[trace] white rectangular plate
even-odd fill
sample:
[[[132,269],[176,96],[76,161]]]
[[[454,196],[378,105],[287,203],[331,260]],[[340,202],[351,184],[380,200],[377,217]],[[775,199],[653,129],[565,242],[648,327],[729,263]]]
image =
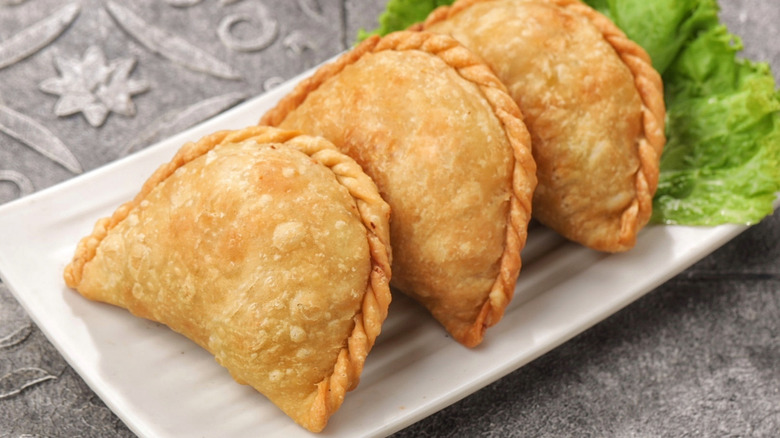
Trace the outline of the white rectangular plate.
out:
[[[152,437],[296,437],[313,435],[298,427],[258,392],[236,383],[209,355],[187,339],[161,325],[134,317],[124,310],[88,301],[64,285],[61,274],[79,239],[90,232],[96,219],[110,214],[116,206],[132,197],[156,167],[167,161],[183,143],[221,129],[240,128],[252,124],[294,86],[303,74],[270,92],[175,137],[132,156],[0,208],[0,275],[25,309],[71,365],[118,416],[138,435]],[[531,361],[627,305],[740,233],[744,226],[722,226],[710,228],[655,226],[643,230],[636,248],[625,254],[604,255],[565,242],[541,226],[532,229],[523,255],[524,265],[513,302],[501,323],[489,330],[483,345],[471,351],[454,342],[418,305],[397,295],[380,337],[369,357],[359,387],[349,395],[321,436],[357,437],[382,436],[398,430],[458,400]]]

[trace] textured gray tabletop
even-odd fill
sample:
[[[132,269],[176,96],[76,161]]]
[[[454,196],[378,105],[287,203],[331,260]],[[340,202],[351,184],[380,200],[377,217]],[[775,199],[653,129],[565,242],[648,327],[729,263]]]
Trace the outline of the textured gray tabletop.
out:
[[[0,204],[39,190],[125,156],[256,95],[349,47],[359,28],[373,28],[385,0],[137,0],[130,2],[103,0],[0,0],[0,121]],[[673,279],[576,338],[478,392],[398,433],[410,436],[780,436],[780,214],[776,213]],[[132,432],[93,393],[42,334],[0,282],[0,437],[132,436]],[[746,56],[769,62],[780,79],[780,5],[777,0],[722,0],[723,18],[733,32],[744,37]],[[162,48],[155,41],[153,28],[165,32],[169,44]],[[79,86],[102,83],[99,93],[76,92]]]

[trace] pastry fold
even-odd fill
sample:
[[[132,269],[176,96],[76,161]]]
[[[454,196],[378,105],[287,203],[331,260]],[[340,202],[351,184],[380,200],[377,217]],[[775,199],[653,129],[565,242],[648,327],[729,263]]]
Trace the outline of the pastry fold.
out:
[[[136,315],[166,324],[211,352],[238,382],[251,385],[283,410],[292,419],[311,431],[320,431],[342,403],[346,392],[357,386],[364,362],[381,330],[390,300],[389,208],[379,195],[376,186],[357,164],[324,139],[268,127],[253,127],[242,130],[219,132],[183,146],[172,160],[150,176],[135,199],[120,206],[111,216],[98,221],[92,234],[81,240],[64,276],[66,283],[87,298],[123,307]]]
[[[330,64],[323,66],[261,118],[260,123],[326,137],[363,167],[392,208],[391,235],[394,256],[392,285],[424,304],[456,340],[469,347],[481,343],[486,328],[500,320],[512,295],[521,263],[520,252],[525,244],[536,177],[529,136],[518,107],[494,73],[479,58],[449,36],[430,33],[405,31],[368,39]]]
[[[524,114],[532,138],[539,182],[533,199],[534,217],[567,238],[597,250],[612,252],[624,251],[634,246],[638,232],[649,220],[658,179],[660,156],[665,143],[664,125],[665,109],[661,77],[653,68],[646,52],[632,41],[607,18],[578,0],[459,0],[452,5],[438,8],[417,29],[449,34],[483,58],[504,83]]]

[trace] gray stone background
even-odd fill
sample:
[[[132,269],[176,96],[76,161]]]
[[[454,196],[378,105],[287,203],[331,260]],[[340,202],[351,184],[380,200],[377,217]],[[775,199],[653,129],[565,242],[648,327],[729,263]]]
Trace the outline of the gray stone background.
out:
[[[0,204],[108,163],[192,125],[273,86],[351,46],[358,28],[373,28],[385,0],[138,0],[131,2],[100,0],[0,0]],[[780,214],[776,213],[646,296],[562,346],[482,390],[396,434],[400,436],[730,436],[780,436]],[[0,282],[0,437],[82,437],[133,436],[129,430],[78,377]],[[723,21],[744,40],[746,57],[769,62],[780,80],[780,3],[776,0],[721,0]],[[163,30],[190,55],[180,60],[177,47],[157,47],[151,29]],[[85,92],[85,84],[104,85],[101,92]]]

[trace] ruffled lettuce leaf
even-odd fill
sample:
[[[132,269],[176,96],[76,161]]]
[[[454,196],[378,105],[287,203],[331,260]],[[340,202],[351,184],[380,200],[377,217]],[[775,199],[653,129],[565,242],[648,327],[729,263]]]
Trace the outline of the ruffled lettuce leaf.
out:
[[[672,62],[683,46],[700,31],[719,25],[717,0],[586,0],[585,2],[608,17],[625,32],[627,36],[640,45],[648,52],[657,71],[663,73]]]
[[[773,212],[773,205],[780,187],[780,97],[767,64],[736,59],[736,53],[742,46],[723,26],[716,26],[702,32],[681,51],[665,73],[668,141],[662,157],[659,187],[654,200],[653,220],[657,222],[696,225],[712,225],[724,223],[755,223]]]
[[[648,51],[655,68],[663,75],[667,111],[667,143],[662,157],[659,186],[654,201],[653,221],[658,223],[696,225],[715,225],[725,223],[755,223],[771,213],[780,191],[780,96],[768,65],[738,58],[741,42],[719,22],[717,0],[584,0],[590,5],[610,18],[630,37]],[[373,32],[382,35],[405,28],[424,19],[430,11],[443,4],[451,4],[453,0],[389,0],[386,11],[380,16],[380,28]]]
[[[385,11],[381,13],[378,19],[379,27],[373,31],[369,32],[361,29],[357,38],[361,40],[373,34],[385,35],[394,31],[405,29],[416,23],[424,21],[428,14],[439,6],[452,4],[455,0],[391,0],[387,3]]]

